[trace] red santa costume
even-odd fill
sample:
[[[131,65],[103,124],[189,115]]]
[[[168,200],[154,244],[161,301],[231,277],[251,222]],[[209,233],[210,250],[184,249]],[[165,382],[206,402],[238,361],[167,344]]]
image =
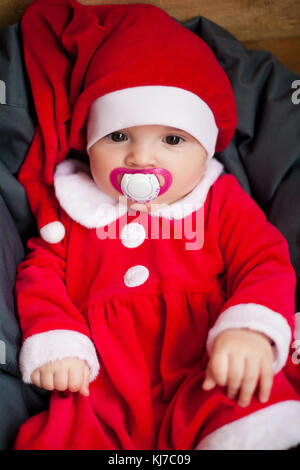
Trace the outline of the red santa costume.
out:
[[[31,80],[39,122],[33,144],[20,174],[42,235],[28,241],[30,253],[17,269],[16,296],[23,336],[20,365],[24,381],[30,383],[32,371],[46,363],[67,357],[78,357],[87,361],[91,371],[89,397],[69,392],[52,392],[49,409],[31,418],[21,427],[14,447],[18,449],[283,449],[300,444],[300,395],[289,380],[296,367],[289,361],[288,375],[283,368],[288,358],[294,322],[295,273],[290,263],[287,242],[232,176],[223,174],[223,167],[212,155],[227,146],[235,129],[236,119],[233,95],[228,79],[208,47],[197,37],[178,24],[160,9],[149,5],[123,5],[84,7],[75,1],[59,0],[38,0],[29,7],[22,21],[26,63]],[[204,175],[193,191],[179,201],[151,212],[138,214],[128,209],[123,200],[115,201],[99,189],[93,181],[87,163],[66,157],[69,150],[88,148],[101,137],[117,129],[144,124],[161,124],[183,129],[199,140],[209,155]],[[215,337],[227,328],[246,328],[264,333],[273,341],[275,381],[268,404],[261,404],[255,394],[248,408],[240,408],[220,387],[204,392],[202,385],[209,356]],[[43,53],[51,43],[57,66],[55,71]],[[40,105],[43,97],[50,111]],[[35,34],[41,35],[42,42],[36,43]],[[43,76],[42,85],[35,86]]]

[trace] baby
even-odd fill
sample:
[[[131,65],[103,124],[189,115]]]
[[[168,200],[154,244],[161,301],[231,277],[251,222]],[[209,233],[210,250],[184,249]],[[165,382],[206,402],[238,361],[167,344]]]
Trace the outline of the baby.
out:
[[[113,199],[118,200],[120,194],[111,184],[110,176],[116,168],[123,167],[123,174],[128,170],[135,170],[139,175],[141,170],[151,174],[153,169],[162,168],[172,175],[172,185],[167,192],[155,198],[155,205],[169,205],[185,197],[199,184],[203,176],[207,159],[207,152],[199,141],[183,130],[157,125],[144,125],[116,131],[98,140],[89,150],[91,175],[98,187]],[[263,403],[269,399],[273,376],[273,353],[270,339],[258,331],[237,328],[223,331],[215,339],[203,387],[208,391],[216,385],[227,386],[227,393],[230,398],[234,398],[240,388],[239,405],[248,406],[258,383],[260,390],[259,398]],[[87,362],[76,358],[68,358],[46,364],[34,370],[31,377],[33,383],[48,390],[61,390],[80,391],[83,395],[88,396],[89,370]],[[151,211],[151,202],[141,204],[127,196],[130,209]]]
[[[38,222],[41,236],[28,241],[29,254],[17,269],[16,296],[23,336],[20,365],[24,381],[52,391],[49,410],[33,417],[21,427],[15,449],[282,449],[299,444],[300,396],[281,371],[287,360],[293,325],[295,275],[289,259],[287,242],[232,176],[224,174],[222,165],[212,156],[229,144],[236,126],[234,96],[228,79],[209,48],[196,36],[177,23],[159,8],[148,5],[106,5],[89,8],[61,0],[64,11],[74,10],[55,33],[67,50],[85,51],[84,46],[99,42],[85,73],[72,64],[78,83],[72,82],[69,90],[82,90],[74,103],[68,141],[71,148],[87,150],[88,162],[56,155],[54,176],[55,200],[47,186],[50,210],[44,200],[45,189],[37,190],[40,179],[29,175],[32,168],[41,168],[37,137],[19,175],[26,189]],[[39,16],[58,27],[51,0],[35,2],[23,21],[24,35],[33,33],[31,13],[39,8]],[[51,173],[50,150],[59,153],[59,145],[45,146],[47,173]],[[200,243],[189,243],[191,232]]]

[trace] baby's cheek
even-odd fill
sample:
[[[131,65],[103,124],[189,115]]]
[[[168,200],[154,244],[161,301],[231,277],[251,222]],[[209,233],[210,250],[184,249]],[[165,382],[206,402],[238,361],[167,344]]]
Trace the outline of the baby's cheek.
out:
[[[118,190],[116,190],[113,186],[110,181],[100,181],[99,184],[96,183],[100,190],[109,196],[116,200],[121,196],[121,195]]]
[[[101,191],[107,194],[112,195],[111,193],[115,191],[116,192],[111,183],[109,177],[110,176],[103,171],[103,170],[95,168],[96,167],[91,166],[91,174],[94,182]]]

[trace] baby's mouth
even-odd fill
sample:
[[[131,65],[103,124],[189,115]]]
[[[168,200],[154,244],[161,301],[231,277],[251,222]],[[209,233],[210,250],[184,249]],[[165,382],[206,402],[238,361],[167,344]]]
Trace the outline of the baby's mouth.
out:
[[[161,168],[157,168],[142,170],[135,170],[120,167],[113,170],[110,175],[110,180],[115,189],[128,198],[136,202],[145,203],[153,200],[168,190],[172,182],[172,178],[171,174],[168,170]]]

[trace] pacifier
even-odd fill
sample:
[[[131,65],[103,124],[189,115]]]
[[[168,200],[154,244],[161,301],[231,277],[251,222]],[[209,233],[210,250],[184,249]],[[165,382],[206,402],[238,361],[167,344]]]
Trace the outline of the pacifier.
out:
[[[158,168],[143,170],[133,170],[126,168],[117,168],[111,172],[110,179],[112,184],[117,190],[128,198],[136,202],[143,203],[149,202],[155,199],[160,195],[167,191],[172,182],[172,177],[169,171],[162,168]],[[162,188],[156,175],[158,174],[162,175],[164,179],[164,182]],[[122,174],[121,186],[118,181],[118,175]]]
[[[134,201],[143,203],[151,201],[157,197],[160,191],[160,185],[157,177],[153,174],[145,174],[141,173],[129,174],[125,173],[122,179],[121,184],[121,188],[124,195]]]

